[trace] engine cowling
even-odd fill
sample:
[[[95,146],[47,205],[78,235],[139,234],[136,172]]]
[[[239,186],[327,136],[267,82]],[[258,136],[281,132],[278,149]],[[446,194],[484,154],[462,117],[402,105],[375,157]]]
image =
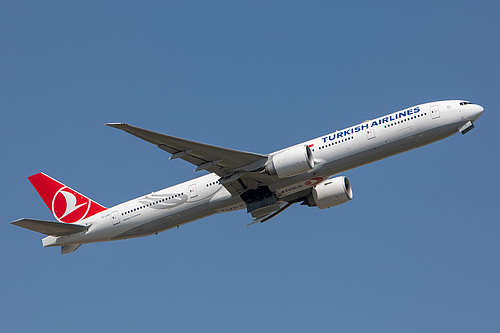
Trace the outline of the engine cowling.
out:
[[[266,165],[265,170],[266,173],[272,175],[276,175],[280,178],[285,178],[290,177],[304,173],[314,168],[314,162],[311,150],[307,145],[302,146],[295,146],[273,155],[271,161]]]
[[[344,176],[340,176],[332,179],[329,179],[317,185],[312,189],[312,193],[307,197],[307,204],[310,206],[316,206],[320,209],[324,209],[336,206],[344,203],[351,200],[353,196],[352,188],[348,179]]]

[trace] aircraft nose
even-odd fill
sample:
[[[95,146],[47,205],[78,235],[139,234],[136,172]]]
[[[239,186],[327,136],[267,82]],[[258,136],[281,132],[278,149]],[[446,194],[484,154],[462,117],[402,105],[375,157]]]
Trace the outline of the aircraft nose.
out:
[[[475,104],[474,103],[472,112],[473,110],[472,120],[474,121],[478,119],[483,113],[484,112],[484,108],[482,106]]]

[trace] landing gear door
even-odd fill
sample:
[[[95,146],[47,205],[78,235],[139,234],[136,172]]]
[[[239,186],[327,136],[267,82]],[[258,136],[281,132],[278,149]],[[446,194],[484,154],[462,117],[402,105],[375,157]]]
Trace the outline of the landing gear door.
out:
[[[430,110],[432,119],[435,119],[440,117],[440,115],[439,106],[437,105],[433,106],[431,106]]]

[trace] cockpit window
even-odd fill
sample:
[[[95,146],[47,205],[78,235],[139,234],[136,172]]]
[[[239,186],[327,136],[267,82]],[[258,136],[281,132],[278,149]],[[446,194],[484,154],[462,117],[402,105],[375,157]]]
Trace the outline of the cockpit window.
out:
[[[465,105],[472,104],[474,103],[468,102],[460,102],[460,105]]]

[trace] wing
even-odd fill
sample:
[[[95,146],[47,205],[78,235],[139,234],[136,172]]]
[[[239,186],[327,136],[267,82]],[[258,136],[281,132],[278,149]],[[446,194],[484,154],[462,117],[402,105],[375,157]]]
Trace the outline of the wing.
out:
[[[123,123],[110,123],[106,126],[117,128],[153,144],[172,155],[170,159],[180,158],[196,166],[195,171],[204,170],[215,173],[222,177],[230,176],[238,172],[248,172],[257,170],[263,167],[267,161],[268,155],[245,152],[215,146],[196,142],[167,135],[158,133],[133,126]]]
[[[123,123],[108,123],[107,126],[117,128],[153,144],[172,155],[170,159],[180,158],[196,166],[195,171],[206,170],[220,176],[219,182],[234,196],[241,195],[247,206],[247,212],[251,213],[254,223],[267,221],[282,212],[292,204],[300,201],[295,197],[283,197],[278,200],[275,194],[270,192],[268,186],[277,180],[277,176],[268,175],[260,172],[269,160],[269,155],[253,153],[229,149],[196,142],[159,133],[140,128]],[[265,199],[250,198],[252,200],[245,200],[244,196],[250,196],[254,194]]]

